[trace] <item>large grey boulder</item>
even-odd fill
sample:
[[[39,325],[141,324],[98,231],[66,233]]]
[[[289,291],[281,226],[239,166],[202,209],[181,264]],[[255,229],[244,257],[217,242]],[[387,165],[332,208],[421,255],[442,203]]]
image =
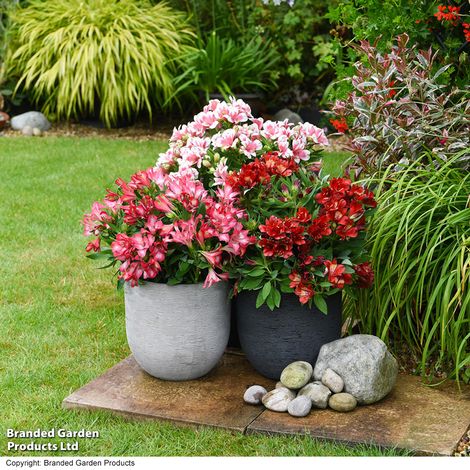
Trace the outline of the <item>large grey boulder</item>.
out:
[[[354,335],[322,345],[314,370],[314,380],[321,380],[326,369],[331,369],[339,375],[344,381],[344,391],[354,396],[359,404],[371,404],[385,397],[392,389],[396,381],[398,370],[398,365],[396,360],[388,350],[384,342],[377,337],[370,335]]]
[[[300,115],[294,112],[287,108],[280,109],[273,117],[274,122],[275,121],[284,121],[286,118],[290,123],[297,124],[302,123],[304,122]]]
[[[47,119],[43,113],[36,111],[31,111],[13,117],[10,122],[11,126],[14,130],[22,131],[24,127],[28,126],[32,128],[32,129],[36,128],[43,132],[49,130],[51,126],[51,124]]]

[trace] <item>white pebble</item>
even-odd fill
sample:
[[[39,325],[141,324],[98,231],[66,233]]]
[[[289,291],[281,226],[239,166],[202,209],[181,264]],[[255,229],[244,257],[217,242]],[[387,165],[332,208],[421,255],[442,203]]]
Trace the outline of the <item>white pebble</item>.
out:
[[[290,402],[287,409],[288,413],[292,416],[297,417],[303,417],[307,416],[310,412],[312,407],[312,402],[309,397],[304,395],[300,395]]]
[[[331,368],[327,368],[323,374],[321,379],[322,383],[330,389],[334,393],[341,393],[344,387],[344,382],[342,378],[335,372]]]
[[[266,395],[267,391],[264,387],[257,385],[253,385],[246,390],[243,397],[245,402],[249,404],[256,405],[260,404],[262,400],[262,398]]]

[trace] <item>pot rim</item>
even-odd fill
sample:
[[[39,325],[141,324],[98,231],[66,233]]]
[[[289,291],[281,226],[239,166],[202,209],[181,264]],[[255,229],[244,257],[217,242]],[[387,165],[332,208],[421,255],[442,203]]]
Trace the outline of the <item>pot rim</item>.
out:
[[[165,286],[169,288],[187,288],[197,286],[203,286],[204,282],[192,283],[183,283],[172,285],[167,284],[169,283],[159,282],[155,282],[147,280],[142,281],[142,283],[132,287],[129,282],[125,282],[125,286],[131,289],[137,288],[138,287],[142,287],[143,285],[152,286],[152,285],[157,286]],[[219,281],[208,288],[204,288],[204,290],[208,290],[213,287],[219,285],[219,284],[224,286],[229,284],[229,281]]]

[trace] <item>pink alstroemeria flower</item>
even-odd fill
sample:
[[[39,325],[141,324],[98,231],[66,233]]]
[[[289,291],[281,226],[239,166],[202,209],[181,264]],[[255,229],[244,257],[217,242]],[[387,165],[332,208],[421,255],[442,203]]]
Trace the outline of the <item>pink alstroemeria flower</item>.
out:
[[[221,281],[226,281],[230,278],[228,273],[223,273],[219,274],[214,271],[213,269],[209,269],[209,271],[203,285],[203,288],[208,288],[212,286],[214,284]]]
[[[139,257],[143,258],[146,256],[147,252],[154,242],[156,238],[148,232],[143,229],[138,233],[134,234],[132,237],[134,247],[136,250]]]
[[[219,268],[221,267],[222,256],[223,252],[219,247],[218,249],[211,251],[202,251],[200,252],[209,263],[212,267]]]

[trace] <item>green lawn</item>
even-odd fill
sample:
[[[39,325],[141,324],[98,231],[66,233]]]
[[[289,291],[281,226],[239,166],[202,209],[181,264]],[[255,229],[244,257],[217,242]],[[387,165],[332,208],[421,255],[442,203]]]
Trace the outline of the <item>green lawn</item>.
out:
[[[78,455],[136,455],[155,456],[182,455],[383,455],[380,450],[368,447],[351,448],[317,441],[309,438],[246,436],[218,430],[180,428],[156,422],[131,422],[106,413],[65,411],[60,407],[63,398],[109,368],[129,354],[125,336],[123,297],[115,290],[110,271],[101,271],[84,256],[85,240],[82,236],[81,217],[94,200],[98,199],[117,177],[128,177],[132,172],[152,165],[165,146],[165,142],[141,142],[98,139],[0,137],[0,259],[1,294],[0,299],[0,400],[3,427],[0,431],[0,455],[17,455],[7,451],[5,429],[27,430],[58,428],[98,430],[102,436],[98,439],[82,440]],[[345,155],[329,155],[327,171],[332,172]],[[392,450],[385,455],[396,455]]]

